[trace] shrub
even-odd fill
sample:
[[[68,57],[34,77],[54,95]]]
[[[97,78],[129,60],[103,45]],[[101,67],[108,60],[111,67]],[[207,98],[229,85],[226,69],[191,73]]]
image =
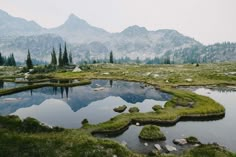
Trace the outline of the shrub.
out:
[[[124,106],[120,106],[113,109],[116,113],[117,112],[121,113],[125,111],[127,107],[126,105],[122,105]]]
[[[145,126],[144,126],[139,135],[140,138],[146,140],[166,140],[166,138],[164,134],[163,134],[158,126],[152,125],[147,125]]]
[[[193,144],[199,144],[200,143],[198,139],[196,137],[190,136],[191,137],[187,137],[186,139],[188,143]]]
[[[89,123],[87,119],[83,119],[81,123],[83,125],[88,124]]]
[[[154,105],[152,108],[153,110],[157,112],[162,109],[162,106],[158,105]]]
[[[139,111],[138,107],[131,107],[129,110],[130,113],[139,112]]]

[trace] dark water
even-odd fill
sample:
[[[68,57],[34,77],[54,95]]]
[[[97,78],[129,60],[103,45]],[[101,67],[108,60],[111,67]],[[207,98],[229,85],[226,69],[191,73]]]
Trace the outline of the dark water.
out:
[[[0,97],[0,115],[6,115],[11,114],[18,115],[22,118],[33,117],[49,125],[55,125],[67,128],[77,128],[81,126],[81,121],[86,117],[89,121],[89,122],[94,124],[106,121],[118,114],[112,110],[114,108],[124,104],[129,107],[138,106],[141,112],[145,112],[152,111],[152,106],[156,104],[164,105],[167,100],[170,99],[170,95],[159,91],[150,86],[146,86],[140,83],[126,82],[122,81],[94,80],[91,85],[70,88],[52,87],[47,87],[18,93]]]
[[[190,136],[194,136],[198,138],[201,142],[206,143],[211,143],[215,142],[221,145],[226,147],[230,150],[236,152],[236,135],[235,137],[236,129],[236,91],[231,91],[211,90],[203,88],[199,88],[194,90],[195,93],[202,95],[208,96],[220,103],[226,108],[226,115],[223,119],[215,121],[187,122],[178,122],[175,126],[169,127],[161,127],[162,132],[166,135],[167,139],[165,142],[149,142],[148,141],[149,146],[144,146],[144,142],[147,142],[139,139],[138,136],[143,126],[133,126],[135,125],[130,126],[128,130],[123,133],[123,134],[116,137],[111,138],[120,142],[124,141],[127,142],[127,147],[137,152],[144,153],[149,152],[154,149],[154,144],[158,143],[162,145],[168,144],[177,147],[178,150],[184,148],[174,145],[171,140],[178,138],[182,138]]]

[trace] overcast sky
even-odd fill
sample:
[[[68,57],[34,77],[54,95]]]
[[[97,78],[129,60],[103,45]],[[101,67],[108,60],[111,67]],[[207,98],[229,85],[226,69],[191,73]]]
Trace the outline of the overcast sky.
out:
[[[119,32],[129,26],[134,25],[143,26],[150,30],[165,29],[175,29],[185,35],[192,37],[205,44],[211,44],[211,43],[227,41],[236,42],[236,0],[36,0],[0,0],[0,9],[6,11],[11,15],[24,18],[30,20],[34,20],[42,26],[48,28],[57,26],[63,23],[68,17],[72,13],[85,20],[90,24],[104,29],[111,32]]]

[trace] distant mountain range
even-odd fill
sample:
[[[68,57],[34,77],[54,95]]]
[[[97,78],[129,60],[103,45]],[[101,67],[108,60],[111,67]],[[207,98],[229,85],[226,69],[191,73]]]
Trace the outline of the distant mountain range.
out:
[[[211,46],[205,46],[192,38],[183,35],[175,30],[163,29],[154,31],[150,31],[145,28],[134,25],[127,28],[121,32],[117,33],[111,33],[99,28],[89,25],[87,22],[72,14],[68,18],[65,23],[56,28],[48,29],[42,27],[33,21],[28,21],[21,18],[14,17],[5,12],[0,9],[0,51],[3,55],[7,55],[13,52],[16,56],[16,60],[20,61],[24,61],[28,47],[30,50],[33,58],[39,59],[45,61],[50,61],[50,54],[54,46],[58,52],[58,45],[67,42],[69,50],[72,52],[75,63],[76,62],[82,59],[101,59],[107,57],[110,51],[112,50],[116,58],[127,57],[134,59],[138,57],[142,60],[149,58],[159,57],[165,57],[176,58],[175,61],[180,63],[185,61],[186,55],[192,57],[197,57],[199,59],[203,60],[206,55],[214,58],[213,61],[236,60],[236,53],[235,44],[231,43],[229,48],[226,43],[212,45],[215,49],[213,53],[206,49]],[[226,57],[221,57],[222,54]]]

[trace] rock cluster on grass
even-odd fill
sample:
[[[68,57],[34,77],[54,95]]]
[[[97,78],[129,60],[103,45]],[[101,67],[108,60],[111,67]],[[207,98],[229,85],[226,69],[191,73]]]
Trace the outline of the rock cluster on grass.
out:
[[[164,134],[163,134],[158,126],[152,125],[147,125],[145,126],[144,126],[139,135],[139,138],[146,140],[166,140],[166,138]]]
[[[121,113],[125,111],[127,107],[126,105],[122,105],[122,106],[117,107],[113,109],[115,112]]]
[[[139,112],[139,111],[138,107],[131,107],[129,110],[130,114],[131,113]]]

